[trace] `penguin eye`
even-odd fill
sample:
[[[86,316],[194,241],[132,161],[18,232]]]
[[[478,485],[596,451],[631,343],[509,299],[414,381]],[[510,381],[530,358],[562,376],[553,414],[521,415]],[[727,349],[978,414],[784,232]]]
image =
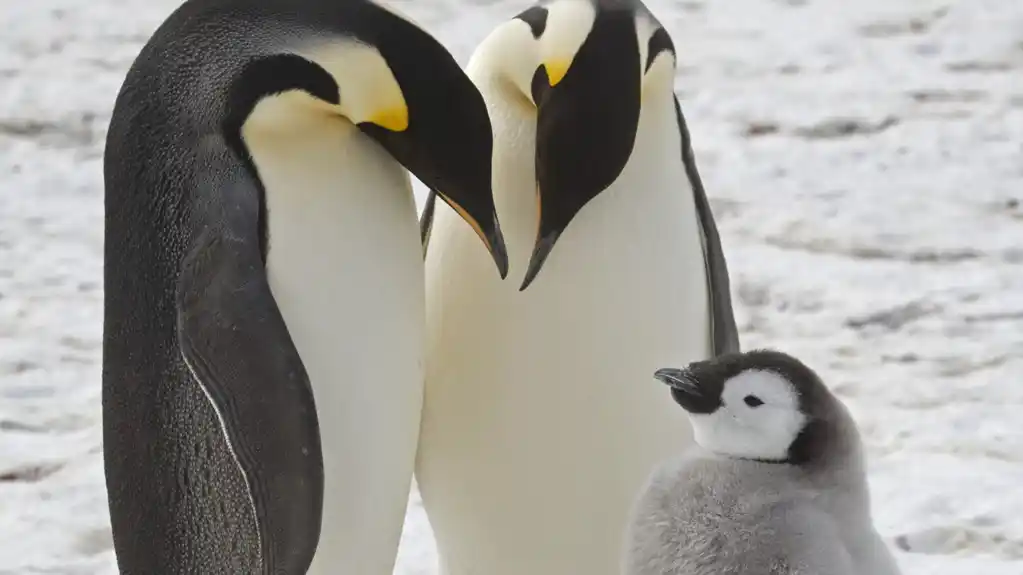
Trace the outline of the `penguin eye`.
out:
[[[744,403],[751,408],[755,408],[760,406],[764,404],[762,400],[757,397],[753,395],[747,395],[744,399]]]

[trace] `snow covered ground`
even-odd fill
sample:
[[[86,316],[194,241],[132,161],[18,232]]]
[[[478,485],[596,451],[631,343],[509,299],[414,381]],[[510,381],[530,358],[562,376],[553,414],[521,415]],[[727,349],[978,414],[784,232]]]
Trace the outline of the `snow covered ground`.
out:
[[[680,59],[677,88],[691,127],[699,165],[716,211],[729,261],[745,346],[771,345],[795,353],[817,368],[854,411],[868,445],[876,521],[910,575],[1023,575],[1023,59],[1023,2],[1016,0],[647,0],[674,36]],[[0,575],[115,573],[102,476],[99,394],[102,282],[102,145],[110,108],[126,69],[151,32],[179,2],[172,0],[47,0],[43,2],[3,2],[0,19]],[[391,0],[437,35],[464,64],[475,44],[495,25],[529,3],[521,0]],[[436,573],[431,533],[414,494],[396,574]]]

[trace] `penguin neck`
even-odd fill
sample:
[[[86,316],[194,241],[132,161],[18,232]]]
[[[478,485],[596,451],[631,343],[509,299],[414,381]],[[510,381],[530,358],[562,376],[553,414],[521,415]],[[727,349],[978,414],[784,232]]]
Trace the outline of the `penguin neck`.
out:
[[[376,143],[343,118],[321,117],[282,123],[288,130],[244,130],[243,136],[265,190],[268,242],[266,269],[271,291],[308,375],[317,411],[322,447],[325,484],[321,541],[310,573],[354,572],[352,549],[390,544],[380,538],[405,506],[394,494],[408,493],[420,407],[425,316],[422,252],[413,197],[408,173]],[[385,548],[354,556],[383,556]],[[353,525],[353,517],[362,518],[363,525]],[[374,446],[387,454],[373,454]]]
[[[271,290],[313,383],[318,405],[322,395],[316,381],[330,379],[338,368],[361,374],[351,367],[389,358],[394,351],[386,348],[386,339],[368,338],[363,329],[373,325],[373,333],[386,334],[422,320],[422,252],[410,180],[406,171],[376,143],[343,118],[322,117],[290,122],[287,131],[249,130],[242,133],[265,190],[268,245],[266,267]],[[349,355],[349,348],[370,355]]]
[[[264,187],[268,242],[266,262],[271,285],[280,306],[288,309],[293,298],[304,298],[322,291],[330,298],[322,302],[326,308],[363,307],[389,294],[417,291],[415,277],[421,273],[421,253],[414,199],[408,174],[386,151],[345,119],[320,116],[307,123],[296,121],[285,131],[264,132],[256,130],[244,131],[245,141]],[[290,311],[282,309],[286,320]],[[346,298],[358,298],[349,303]],[[360,292],[365,287],[370,293]]]
[[[829,401],[830,406],[824,408],[827,412],[823,442],[812,460],[805,462],[797,467],[807,482],[824,492],[837,488],[852,495],[861,500],[868,500],[866,477],[866,469],[862,441],[856,424],[845,405],[836,399]]]
[[[832,438],[827,447],[816,460],[793,467],[800,481],[815,493],[814,499],[818,506],[835,517],[836,523],[849,549],[858,559],[874,554],[877,536],[873,526],[869,488],[867,481],[865,459],[862,442],[854,421],[844,405],[837,401],[832,404],[834,410],[828,419],[833,427]],[[884,571],[865,571],[881,575]]]
[[[535,149],[537,112],[532,103],[515,90],[509,81],[500,77],[485,64],[487,52],[475,54],[465,71],[485,99],[494,133],[493,192],[495,204],[508,251],[510,270],[525,270],[531,254],[536,237],[538,221],[535,161]]]

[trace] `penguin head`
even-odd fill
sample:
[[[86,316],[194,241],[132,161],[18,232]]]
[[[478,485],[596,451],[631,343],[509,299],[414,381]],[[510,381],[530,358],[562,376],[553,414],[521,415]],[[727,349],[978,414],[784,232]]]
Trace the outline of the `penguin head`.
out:
[[[345,18],[323,19],[309,23],[311,40],[281,48],[287,54],[274,57],[280,65],[266,69],[267,82],[278,91],[306,92],[305,98],[292,98],[290,102],[304,104],[304,112],[346,119],[386,150],[390,155],[442,198],[475,230],[491,254],[503,279],[507,273],[508,260],[492,194],[492,167],[493,133],[487,109],[481,94],[448,51],[433,36],[395,11],[368,1],[345,3]],[[297,105],[290,107],[284,119],[295,118]],[[264,96],[275,96],[264,89]]]
[[[535,161],[538,210],[538,226],[533,250],[520,290],[526,289],[537,276],[561,234],[585,204],[609,187],[620,175],[633,151],[645,90],[672,91],[675,61],[671,38],[639,0],[550,0],[533,6],[496,29],[477,50],[510,104],[523,106],[536,117]]]
[[[757,350],[744,353],[725,354],[711,359],[692,363],[683,369],[667,368],[658,370],[654,377],[670,386],[673,399],[688,412],[693,427],[695,440],[704,449],[725,457],[802,465],[821,459],[828,450],[836,447],[836,441],[845,426],[847,414],[814,371],[794,357],[773,350]]]

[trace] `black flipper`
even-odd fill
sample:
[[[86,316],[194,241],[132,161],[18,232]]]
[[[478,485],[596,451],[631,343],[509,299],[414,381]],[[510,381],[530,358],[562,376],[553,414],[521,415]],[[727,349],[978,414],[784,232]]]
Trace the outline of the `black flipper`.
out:
[[[197,189],[193,197],[209,201],[202,209],[206,217],[183,264],[177,292],[177,327],[182,356],[217,413],[233,455],[247,482],[260,539],[262,574],[305,574],[317,547],[321,525],[324,482],[318,421],[308,376],[270,290],[259,241],[260,188],[251,171],[221,142],[208,142],[198,164],[206,169],[193,180]]]
[[[740,343],[732,303],[728,270],[719,235],[710,205],[699,174],[691,144],[691,138],[677,97],[675,97],[675,107],[678,126],[682,141],[682,157],[689,182],[693,190],[695,205],[701,229],[701,235],[708,281],[709,304],[711,316],[712,346],[714,356],[740,351]]]
[[[431,189],[429,192],[420,220],[420,225],[421,239],[423,247],[424,259],[425,259],[427,252],[432,229],[435,208],[437,196],[437,192]]]

